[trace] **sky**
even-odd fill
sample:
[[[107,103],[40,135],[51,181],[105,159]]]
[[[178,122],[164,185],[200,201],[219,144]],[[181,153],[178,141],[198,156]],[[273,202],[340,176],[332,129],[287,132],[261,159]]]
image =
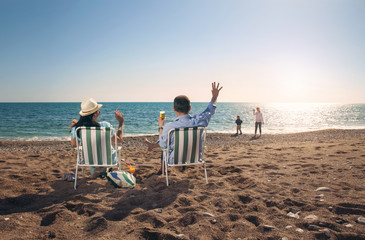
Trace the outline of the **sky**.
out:
[[[121,0],[64,0],[60,1],[38,0],[0,0],[0,102],[79,102],[91,97],[101,102],[171,102],[176,95],[185,94],[194,102],[208,102],[211,96],[211,82],[220,82],[223,87],[218,100],[224,102],[314,102],[365,103],[365,1],[360,0],[182,0],[125,1]]]

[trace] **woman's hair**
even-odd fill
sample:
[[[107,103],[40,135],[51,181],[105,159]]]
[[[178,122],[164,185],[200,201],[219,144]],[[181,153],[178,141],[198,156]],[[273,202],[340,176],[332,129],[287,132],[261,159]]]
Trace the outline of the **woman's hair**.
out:
[[[188,97],[183,95],[178,95],[174,100],[174,107],[175,111],[182,113],[189,113],[190,107],[190,101]]]
[[[96,113],[97,112],[95,112],[91,114],[86,116],[80,116],[80,118],[78,122],[74,125],[75,129],[76,129],[81,126],[92,127],[98,127],[101,125],[92,119]],[[77,135],[79,137],[80,137],[79,132],[78,130]]]

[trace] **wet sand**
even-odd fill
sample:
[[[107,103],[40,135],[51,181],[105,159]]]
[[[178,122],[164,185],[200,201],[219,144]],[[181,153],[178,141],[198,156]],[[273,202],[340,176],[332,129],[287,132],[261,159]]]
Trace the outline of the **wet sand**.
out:
[[[205,184],[203,167],[188,167],[184,172],[177,168],[170,169],[169,188],[165,183],[165,177],[158,174],[161,151],[148,152],[143,142],[144,137],[124,137],[122,157],[130,161],[136,169],[137,186],[133,189],[117,189],[104,179],[91,180],[87,169],[84,178],[79,178],[77,191],[73,190],[73,182],[63,181],[62,177],[66,172],[75,171],[76,153],[68,142],[0,142],[0,239],[223,239],[298,239],[365,239],[365,225],[360,222],[365,216],[365,130],[327,130],[314,132],[292,134],[264,135],[257,140],[250,135],[233,136],[228,134],[216,134],[208,132],[205,152],[209,183]],[[149,136],[149,140],[156,140],[157,136]]]

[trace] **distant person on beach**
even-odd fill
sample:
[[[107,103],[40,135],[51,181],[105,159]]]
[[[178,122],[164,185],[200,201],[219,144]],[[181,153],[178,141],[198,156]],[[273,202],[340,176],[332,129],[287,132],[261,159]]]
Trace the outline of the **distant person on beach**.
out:
[[[236,134],[237,136],[239,131],[241,136],[242,134],[241,128],[242,120],[240,118],[240,116],[237,116],[237,118],[235,122],[237,126],[236,129]]]
[[[158,147],[165,148],[167,147],[168,132],[172,129],[176,128],[189,127],[204,127],[208,126],[211,116],[215,114],[216,104],[218,96],[220,91],[223,87],[219,87],[219,82],[216,86],[215,82],[212,85],[212,96],[211,100],[206,109],[202,113],[191,116],[189,114],[191,107],[189,98],[185,95],[181,95],[177,96],[174,100],[174,106],[173,108],[176,114],[177,118],[173,122],[165,124],[166,118],[159,118],[158,122],[159,128],[159,139],[157,143],[152,143],[145,139],[149,151],[152,151],[153,149]],[[174,154],[172,153],[174,148],[174,141],[171,141],[169,150],[170,154],[169,162],[172,163]],[[161,171],[162,169],[162,160],[161,162]]]
[[[256,137],[257,135],[257,128],[259,128],[259,132],[260,134],[259,136],[261,136],[262,130],[261,132],[262,124],[264,124],[263,116],[261,112],[259,107],[256,107],[256,113],[254,108],[253,111],[253,115],[255,115],[255,133],[254,137]]]
[[[97,122],[97,120],[100,114],[100,109],[102,106],[102,104],[98,104],[94,99],[91,98],[86,100],[81,103],[80,120],[73,119],[71,123],[71,144],[73,147],[77,147],[76,140],[76,136],[80,141],[80,134],[79,130],[76,134],[76,129],[81,126],[98,127],[105,127],[114,128],[110,123],[105,121]],[[117,132],[111,131],[112,138],[111,139],[114,143],[115,139],[115,134],[117,137],[117,142],[120,143],[122,138],[123,131],[124,119],[123,114],[119,111],[115,109],[115,117],[119,124]],[[97,174],[95,172],[95,167],[90,167],[91,178],[96,178]],[[114,163],[116,160],[116,153],[114,149],[112,151],[112,156]]]

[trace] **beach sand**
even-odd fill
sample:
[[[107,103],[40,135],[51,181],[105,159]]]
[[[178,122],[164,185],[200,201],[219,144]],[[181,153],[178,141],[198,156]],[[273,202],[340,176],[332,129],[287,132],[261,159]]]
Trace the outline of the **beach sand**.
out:
[[[0,142],[0,239],[272,239],[365,239],[365,225],[361,224],[361,217],[365,217],[365,130],[327,130],[314,132],[290,134],[264,135],[258,139],[252,139],[252,135],[232,136],[228,134],[207,133],[207,147],[205,151],[209,183],[205,183],[203,167],[189,167],[183,172],[178,168],[170,169],[170,187],[166,186],[165,177],[158,174],[161,151],[148,152],[143,142],[144,137],[128,137],[123,140],[123,157],[131,162],[136,169],[137,186],[133,189],[117,189],[104,179],[88,180],[89,170],[78,182],[78,189],[74,191],[73,182],[61,180],[64,173],[75,171],[76,153],[68,142]],[[149,136],[149,140],[156,140],[158,136]],[[315,191],[324,186],[323,191]]]

